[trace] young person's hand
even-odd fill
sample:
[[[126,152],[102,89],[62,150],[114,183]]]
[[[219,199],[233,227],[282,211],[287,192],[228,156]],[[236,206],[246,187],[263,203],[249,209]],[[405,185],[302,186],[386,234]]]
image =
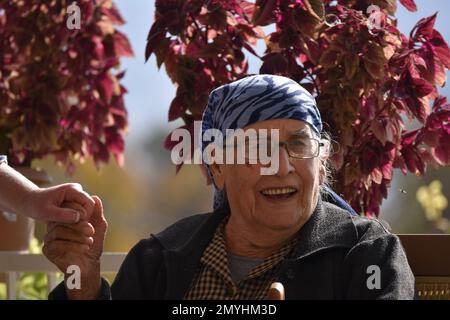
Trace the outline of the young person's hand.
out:
[[[88,220],[94,209],[95,203],[92,197],[82,189],[81,184],[73,183],[64,184],[48,188],[40,188],[16,170],[4,163],[0,163],[0,211],[5,211],[15,213],[48,222],[76,223],[81,220]],[[81,205],[76,209],[63,207],[64,202],[73,202]]]
[[[81,220],[88,220],[92,214],[95,206],[95,201],[90,195],[83,190],[81,185],[76,183],[69,183],[47,188],[39,188],[29,191],[27,196],[24,199],[23,210],[22,214],[26,215],[32,218],[43,221],[51,222],[72,223],[76,223]],[[72,208],[64,207],[63,203],[74,202],[80,205],[76,209]]]

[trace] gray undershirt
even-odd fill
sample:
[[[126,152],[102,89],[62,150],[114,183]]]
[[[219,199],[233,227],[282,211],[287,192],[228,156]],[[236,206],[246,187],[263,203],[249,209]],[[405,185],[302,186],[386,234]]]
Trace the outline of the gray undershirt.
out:
[[[228,253],[228,264],[231,276],[234,283],[237,283],[246,277],[252,269],[253,270],[257,266],[261,264],[265,260],[261,258],[257,258],[241,256]]]

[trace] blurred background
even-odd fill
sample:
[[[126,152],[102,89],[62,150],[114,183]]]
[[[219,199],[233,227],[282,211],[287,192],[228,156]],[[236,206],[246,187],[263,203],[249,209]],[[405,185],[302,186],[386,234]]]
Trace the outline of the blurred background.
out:
[[[162,147],[164,139],[169,132],[181,124],[176,122],[168,123],[168,109],[171,101],[175,94],[175,88],[163,70],[158,71],[154,55],[144,64],[144,54],[147,34],[153,21],[154,9],[154,0],[114,0],[127,23],[119,29],[127,35],[130,40],[136,57],[122,59],[122,69],[127,70],[123,83],[129,92],[125,97],[126,104],[129,114],[129,130],[126,140],[125,167],[121,168],[113,161],[97,170],[92,162],[77,165],[75,175],[68,177],[62,168],[56,167],[52,158],[35,162],[34,165],[45,169],[53,179],[53,184],[68,182],[79,182],[90,193],[101,197],[109,224],[105,250],[126,252],[139,240],[159,231],[181,218],[192,214],[211,211],[212,207],[212,186],[207,186],[199,168],[193,165],[185,165],[179,174],[175,174],[175,167],[170,160],[170,153]],[[389,191],[389,198],[383,202],[380,218],[388,222],[394,233],[435,233],[450,232],[450,210],[446,202],[450,195],[450,167],[437,170],[430,168],[424,177],[406,176],[397,171]],[[417,21],[439,11],[436,27],[450,43],[450,2],[446,0],[416,0],[418,11],[412,14],[399,4],[397,14],[400,30],[407,35]],[[261,62],[250,56],[250,72],[257,73]],[[44,226],[38,224],[36,233],[39,239],[44,234]],[[449,84],[440,91],[443,95],[450,97]]]

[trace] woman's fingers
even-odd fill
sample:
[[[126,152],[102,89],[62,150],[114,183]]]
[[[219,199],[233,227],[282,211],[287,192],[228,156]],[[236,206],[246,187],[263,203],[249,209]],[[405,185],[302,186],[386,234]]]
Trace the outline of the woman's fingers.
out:
[[[88,237],[93,237],[95,233],[95,230],[92,224],[86,221],[81,221],[75,224],[66,224],[56,223],[52,222],[47,224],[47,233],[51,233],[53,229],[59,226],[63,226],[67,228],[71,229],[76,232],[78,232]]]
[[[61,240],[75,242],[81,244],[85,244],[89,246],[93,245],[93,239],[92,237],[73,228],[63,225],[56,225],[51,231],[46,234],[44,241],[48,242],[56,240]]]
[[[99,229],[99,231],[106,232],[108,225],[104,215],[102,202],[100,198],[99,197],[95,195],[91,197],[95,200],[95,205],[92,216],[90,220],[90,221],[95,228],[95,229]]]
[[[95,229],[96,233],[94,237],[94,242],[92,246],[92,251],[96,256],[100,257],[103,251],[103,246],[108,225],[103,212],[103,208],[102,203],[99,197],[93,196],[95,203],[95,207],[90,221]]]
[[[103,249],[103,244],[107,227],[107,223],[103,213],[102,203],[98,197],[93,197],[95,200],[95,206],[91,216],[89,217],[89,221],[83,220],[73,224],[68,224],[52,222],[47,224],[47,233],[44,240],[43,252],[46,257],[57,266],[64,273],[68,266],[73,265],[80,266],[81,270],[86,276],[87,281],[95,282],[98,277],[99,280],[99,267],[100,259]],[[97,292],[97,287],[95,293]]]
[[[90,247],[88,245],[64,240],[53,240],[49,241],[46,241],[42,249],[43,253],[47,258],[58,266],[62,271],[65,270],[63,266],[60,265],[62,259],[64,261],[68,254],[84,254],[89,251]],[[65,261],[64,265],[65,264],[69,265],[73,263],[73,261]]]

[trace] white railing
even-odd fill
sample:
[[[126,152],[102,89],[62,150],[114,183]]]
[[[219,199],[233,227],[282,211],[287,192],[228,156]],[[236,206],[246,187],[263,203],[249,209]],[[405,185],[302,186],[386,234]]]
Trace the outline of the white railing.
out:
[[[32,254],[20,252],[0,252],[0,275],[5,273],[5,280],[7,291],[7,299],[12,300],[16,300],[16,290],[17,280],[21,272],[43,272],[47,274],[49,293],[57,285],[56,280],[57,267],[47,260],[46,257],[40,254]],[[103,253],[101,260],[101,272],[107,272],[116,273],[123,261],[127,253]]]

